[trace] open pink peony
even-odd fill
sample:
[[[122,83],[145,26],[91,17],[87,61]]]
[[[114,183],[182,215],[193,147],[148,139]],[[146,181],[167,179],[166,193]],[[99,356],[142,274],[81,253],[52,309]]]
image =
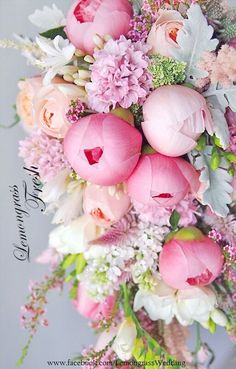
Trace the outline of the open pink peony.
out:
[[[95,45],[92,38],[97,34],[101,36],[109,34],[115,39],[117,39],[122,35],[126,35],[130,28],[130,21],[133,13],[131,5],[128,0],[77,0],[70,9],[67,17],[66,32],[69,39],[77,48],[89,54],[93,54],[93,52]]]
[[[210,284],[217,278],[221,271],[223,264],[223,257],[219,245],[201,233],[201,231],[194,227],[187,227],[189,228],[184,228],[170,236],[170,240],[165,244],[160,254],[159,265],[161,275],[166,284],[177,289],[185,289],[194,286],[204,286]]]
[[[81,119],[70,128],[64,140],[64,147],[65,155],[74,170],[84,179],[92,183],[105,186],[118,184],[126,180],[132,173],[139,159],[142,141],[142,137],[138,130],[123,120],[112,114],[94,114]]]
[[[145,102],[143,106],[144,121],[142,127],[145,135],[150,145],[156,150],[164,155],[173,156],[180,156],[185,154],[192,150],[196,146],[198,137],[207,129],[209,134],[213,133],[211,116],[204,97],[194,90],[185,86],[175,85],[161,87],[152,92]]]
[[[194,193],[198,190],[199,186],[198,174],[190,163],[181,158],[172,158],[156,153],[157,154],[145,155],[142,156],[136,168],[128,181],[128,192],[132,199],[147,205],[153,205],[155,204],[161,207],[170,207],[178,203],[184,198],[187,193],[191,191]]]

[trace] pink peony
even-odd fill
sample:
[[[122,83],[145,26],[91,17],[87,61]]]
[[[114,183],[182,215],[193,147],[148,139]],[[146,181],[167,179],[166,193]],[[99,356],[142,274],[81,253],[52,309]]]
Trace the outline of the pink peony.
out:
[[[66,32],[70,41],[79,49],[89,54],[93,54],[95,46],[93,38],[96,34],[103,36],[108,34],[117,40],[122,35],[126,35],[130,28],[130,21],[133,14],[132,7],[128,0],[77,0],[71,7],[67,17]]]
[[[181,85],[174,85],[170,86],[163,86],[152,92],[144,104],[143,108],[144,120],[142,126],[145,136],[152,147],[159,152],[165,155],[172,156],[180,156],[185,154],[192,150],[197,145],[197,140],[206,128],[209,134],[213,134],[213,123],[204,97],[194,90]]]
[[[122,35],[119,40],[109,40],[103,49],[94,53],[95,62],[91,67],[91,82],[86,84],[86,88],[88,95],[88,101],[91,108],[99,112],[109,112],[110,109],[119,106],[125,108],[129,108],[132,104],[143,103],[150,91],[152,84],[152,80],[151,75],[147,69],[149,64],[149,60],[147,53],[150,48],[145,44],[141,42],[132,43],[131,40],[128,40]]]
[[[109,318],[113,311],[115,307],[116,300],[116,296],[110,296],[106,298],[104,302],[101,303],[94,300],[89,296],[83,284],[80,284],[78,289],[77,298],[77,299],[73,301],[73,303],[77,311],[82,315],[92,320],[99,320],[105,318]]]
[[[184,228],[177,232],[170,235],[169,239],[163,248],[160,254],[159,265],[161,275],[166,284],[177,289],[185,289],[194,286],[204,286],[213,282],[221,272],[223,264],[223,256],[219,245],[212,240],[201,233],[201,231],[193,227]]]
[[[119,185],[116,187],[99,187],[96,185],[88,185],[85,190],[84,195],[84,199],[83,206],[85,214],[90,214],[93,218],[95,223],[100,226],[107,227],[117,222],[126,214],[130,207],[130,199],[128,195],[124,190],[123,186]]]
[[[76,172],[84,179],[95,184],[106,186],[107,185],[114,185],[122,182],[130,176],[134,169],[139,159],[142,141],[142,137],[138,130],[123,120],[112,114],[94,114],[81,119],[70,128],[64,140],[64,147],[65,155]]]
[[[179,12],[175,10],[165,10],[159,9],[158,16],[156,22],[154,23],[148,36],[147,43],[149,45],[152,47],[151,54],[160,54],[167,57],[171,56],[170,50],[174,47],[178,47],[177,38],[178,31],[182,28],[183,24],[183,18]]]
[[[157,154],[145,155],[142,156],[136,168],[131,176],[128,180],[128,192],[132,199],[147,205],[157,205],[161,207],[170,207],[177,204],[185,197],[188,192],[192,191],[193,193],[197,192],[199,185],[198,174],[190,163],[181,158],[173,158],[164,156],[160,154],[156,153]]]

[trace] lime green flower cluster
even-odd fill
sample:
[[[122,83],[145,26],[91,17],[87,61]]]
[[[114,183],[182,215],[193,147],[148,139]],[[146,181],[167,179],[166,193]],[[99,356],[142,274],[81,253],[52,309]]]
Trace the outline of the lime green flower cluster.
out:
[[[178,61],[172,58],[159,55],[155,55],[151,57],[151,63],[149,67],[149,70],[152,75],[153,79],[153,83],[154,89],[164,85],[171,85],[176,84],[183,83],[186,77],[185,73],[186,67],[186,63]]]

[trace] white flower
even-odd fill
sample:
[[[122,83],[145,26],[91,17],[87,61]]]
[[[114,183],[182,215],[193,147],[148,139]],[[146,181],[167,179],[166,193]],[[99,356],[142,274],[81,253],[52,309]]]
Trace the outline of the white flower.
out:
[[[132,357],[132,353],[137,333],[136,327],[133,321],[129,318],[130,319],[125,319],[120,326],[116,337],[114,342],[112,346],[112,348],[116,353],[121,360],[124,361],[130,360]]]
[[[47,6],[43,6],[43,10],[38,10],[37,8],[33,14],[29,15],[28,20],[29,18],[30,22],[40,28],[42,28],[46,30],[60,27],[66,25],[66,20],[64,15],[62,11],[59,9],[57,7],[54,3],[51,8]]]
[[[39,47],[45,54],[45,55],[38,63],[39,66],[47,70],[47,72],[44,78],[44,84],[49,84],[52,79],[59,73],[61,68],[71,62],[75,51],[75,47],[66,39],[58,35],[53,40],[42,37],[36,37],[36,42]]]
[[[160,319],[165,321],[168,325],[171,322],[174,316],[175,296],[175,290],[168,286],[162,281],[159,281],[154,291],[147,291],[139,290],[136,295],[134,301],[134,310],[135,312],[144,307],[148,314],[151,320],[155,321]]]
[[[144,307],[148,314],[151,320],[156,320],[160,319],[165,321],[168,325],[172,320],[174,315],[180,323],[185,326],[190,325],[195,321],[199,322],[207,328],[210,316],[217,324],[221,325],[225,324],[225,317],[219,311],[215,311],[216,297],[213,291],[208,287],[193,287],[183,290],[175,290],[168,286],[162,281],[157,281],[157,285],[154,291],[149,291],[139,290],[136,295],[134,301],[134,312]]]
[[[66,226],[62,225],[56,228],[50,233],[49,238],[49,246],[54,248],[60,253],[65,254],[72,253],[70,254],[80,253],[84,252],[87,248],[89,242],[97,237],[97,227],[94,223],[91,217],[86,215],[83,215]]]
[[[210,316],[213,321],[218,325],[224,327],[226,326],[228,321],[226,315],[219,309],[215,309],[211,312],[211,316]]]
[[[175,314],[178,320],[183,326],[190,325],[195,321],[205,324],[209,320],[211,312],[212,312],[216,304],[216,297],[214,293],[210,288],[206,287],[193,287],[183,290],[179,290],[176,297]]]
[[[68,169],[65,169],[61,171],[60,171],[57,175],[53,177],[48,181],[44,184],[41,197],[44,202],[48,203],[52,203],[57,202],[62,195],[66,192],[67,188],[67,179],[72,170]]]

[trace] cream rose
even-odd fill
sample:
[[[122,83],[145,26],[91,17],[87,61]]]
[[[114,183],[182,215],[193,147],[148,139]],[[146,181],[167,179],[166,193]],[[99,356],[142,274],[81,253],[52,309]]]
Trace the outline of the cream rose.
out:
[[[182,28],[183,24],[183,18],[179,12],[174,10],[160,10],[158,17],[155,23],[152,27],[147,40],[147,44],[152,47],[151,54],[160,54],[167,57],[171,56],[170,49],[172,47],[178,47],[177,41],[177,37],[178,31]]]
[[[37,124],[44,132],[50,136],[55,137],[59,139],[64,138],[65,134],[71,125],[68,121],[66,117],[66,113],[72,100],[79,99],[84,102],[85,92],[80,88],[74,85],[67,83],[61,78],[56,78],[50,85],[44,86],[40,89],[35,99],[34,104],[35,116],[35,120]]]
[[[18,86],[20,90],[17,97],[16,102],[16,106],[17,112],[21,119],[24,126],[27,130],[29,130],[33,128],[35,123],[34,121],[33,106],[33,101],[37,93],[42,86],[42,78],[40,77],[35,77],[31,78],[18,82]]]

